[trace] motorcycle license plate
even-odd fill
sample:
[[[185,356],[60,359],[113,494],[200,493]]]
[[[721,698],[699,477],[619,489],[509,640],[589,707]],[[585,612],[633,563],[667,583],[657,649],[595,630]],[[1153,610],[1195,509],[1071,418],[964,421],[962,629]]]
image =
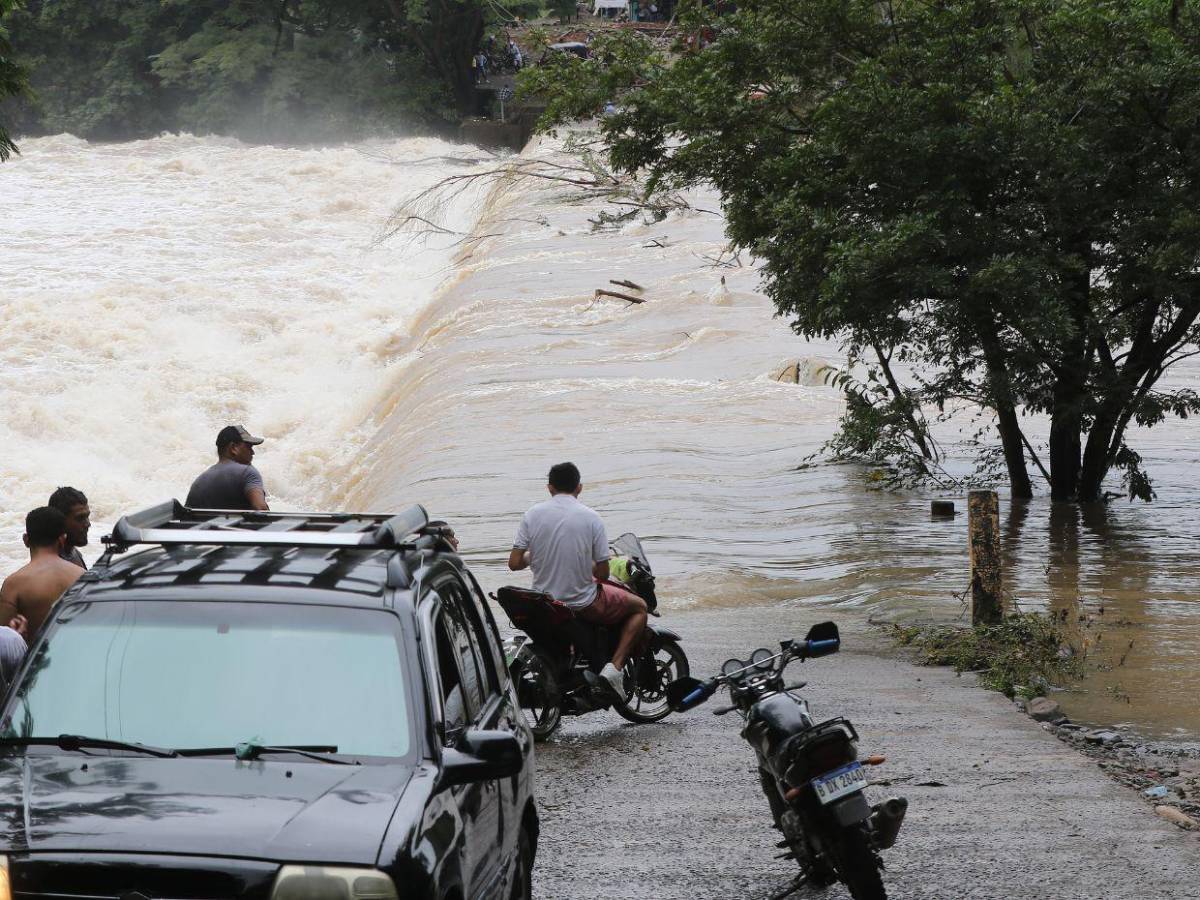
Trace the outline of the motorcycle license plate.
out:
[[[852,793],[865,789],[868,783],[867,775],[861,764],[855,762],[811,780],[812,785],[821,803],[826,804]]]

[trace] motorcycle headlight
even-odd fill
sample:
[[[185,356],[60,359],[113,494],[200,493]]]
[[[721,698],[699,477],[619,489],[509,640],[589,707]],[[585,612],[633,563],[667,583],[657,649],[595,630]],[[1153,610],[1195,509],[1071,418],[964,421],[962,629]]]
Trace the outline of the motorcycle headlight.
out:
[[[6,856],[0,855],[0,900],[12,900],[12,896],[8,860]]]
[[[299,865],[286,865],[279,871],[270,896],[271,900],[399,900],[395,885],[389,876],[377,870],[369,869]],[[9,900],[8,896],[0,892],[0,900]]]

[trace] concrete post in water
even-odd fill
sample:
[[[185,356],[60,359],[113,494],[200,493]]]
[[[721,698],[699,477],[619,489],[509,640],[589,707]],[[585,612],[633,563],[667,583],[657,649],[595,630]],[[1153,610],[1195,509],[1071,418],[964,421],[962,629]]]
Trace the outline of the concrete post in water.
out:
[[[1001,592],[1001,564],[998,496],[995,491],[970,491],[968,495],[968,521],[970,556],[970,572],[971,616],[972,625],[999,623],[1003,617],[1003,604]]]

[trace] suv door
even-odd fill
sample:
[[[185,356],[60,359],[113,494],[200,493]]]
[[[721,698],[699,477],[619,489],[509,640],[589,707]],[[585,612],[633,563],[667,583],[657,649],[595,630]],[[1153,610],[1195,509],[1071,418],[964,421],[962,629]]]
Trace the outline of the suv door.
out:
[[[491,730],[501,727],[494,679],[472,638],[462,603],[464,592],[457,580],[451,578],[433,585],[441,601],[435,616],[436,647],[444,710],[444,741],[447,746],[454,746],[468,727]],[[503,806],[499,782],[494,780],[456,786],[450,789],[463,821],[465,831],[462,863],[466,895],[471,898],[495,896],[505,863]]]
[[[503,647],[495,621],[478,585],[468,572],[469,587],[464,602],[471,634],[478,639],[486,668],[496,676],[496,691],[499,696],[499,727],[516,735],[528,759],[532,760],[533,738],[517,706],[506,665]],[[532,765],[526,771],[502,783],[501,789],[506,827],[504,836],[506,858],[514,857],[518,851],[519,830],[533,783]]]

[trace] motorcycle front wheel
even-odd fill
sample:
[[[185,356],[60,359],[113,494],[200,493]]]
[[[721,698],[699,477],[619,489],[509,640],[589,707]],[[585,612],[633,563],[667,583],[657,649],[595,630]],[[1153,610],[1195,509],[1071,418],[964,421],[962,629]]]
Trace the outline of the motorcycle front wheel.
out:
[[[867,831],[859,826],[844,829],[829,839],[829,854],[839,879],[846,887],[854,900],[886,900],[886,892],[882,883],[878,860],[870,845]]]
[[[540,742],[549,737],[558,727],[561,721],[561,691],[552,659],[542,650],[530,644],[524,644],[511,663],[509,669],[523,714],[533,733],[535,741]]]
[[[655,722],[665,718],[672,710],[667,702],[666,687],[671,681],[689,675],[689,664],[685,653],[676,641],[668,639],[663,641],[657,649],[648,649],[643,655],[629,658],[623,670],[627,701],[614,703],[614,709],[628,721],[641,724]]]

